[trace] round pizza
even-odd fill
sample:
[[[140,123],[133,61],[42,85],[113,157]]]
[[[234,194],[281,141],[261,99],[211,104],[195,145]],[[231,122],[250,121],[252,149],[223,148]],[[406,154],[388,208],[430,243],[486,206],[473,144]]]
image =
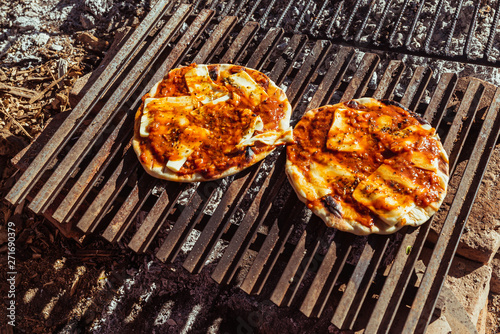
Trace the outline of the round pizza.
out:
[[[293,141],[292,129],[290,125],[291,106],[284,92],[263,73],[246,67],[227,64],[202,65],[194,64],[172,70],[143,97],[143,102],[136,114],[134,131],[133,146],[141,163],[147,172],[156,177],[172,181],[189,182],[213,180],[234,174],[262,160],[278,146]]]
[[[287,147],[286,171],[288,178],[299,198],[330,227],[360,235],[393,233],[406,225],[417,226],[423,223],[438,210],[446,194],[449,175],[449,164],[447,155],[434,128],[398,103],[386,100],[380,101],[370,98],[363,98],[333,105],[328,105],[306,112],[294,129],[295,142]]]

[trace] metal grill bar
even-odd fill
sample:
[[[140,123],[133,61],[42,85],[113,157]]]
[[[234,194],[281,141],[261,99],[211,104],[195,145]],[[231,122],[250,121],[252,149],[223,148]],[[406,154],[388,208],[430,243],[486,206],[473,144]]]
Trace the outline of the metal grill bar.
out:
[[[362,63],[358,69],[351,80],[342,97],[340,101],[346,101],[363,96],[366,91],[367,86],[380,60],[380,59],[376,54],[367,53],[363,56]]]
[[[456,74],[450,73],[444,73],[441,77],[437,87],[434,92],[433,97],[429,104],[423,117],[427,121],[435,128],[438,128],[440,124],[440,121],[451,98],[456,85],[458,79]],[[441,116],[436,119],[436,115]]]
[[[118,105],[118,109],[128,100],[141,80],[139,79],[145,75],[142,69],[147,67],[154,58],[155,54],[164,48],[175,32],[180,26],[182,19],[185,19],[189,13],[189,6],[185,6],[182,11],[178,12],[175,18],[173,17],[172,24],[167,24],[162,30],[154,41],[149,46],[138,62],[136,67],[133,68],[119,86],[116,91],[96,116],[93,121],[79,138],[70,151],[45,183],[34,199],[30,203],[29,208],[34,212],[39,213],[44,210],[53,198],[51,194],[57,193],[56,189],[60,187],[62,183],[68,179],[70,173],[89,151],[92,146],[93,139],[108,125],[112,118],[113,112]]]
[[[260,69],[262,66],[268,59],[272,51],[282,38],[284,31],[280,28],[271,28],[265,36],[255,51],[255,55],[259,55],[251,58],[247,65],[248,67],[256,69]]]
[[[460,121],[454,121],[446,136],[443,145],[444,149],[448,152],[450,160],[450,175],[454,170],[458,156],[461,151],[462,147],[460,144],[464,141],[472,123],[484,91],[484,88],[478,80],[472,80],[469,84],[463,99],[454,119]],[[463,123],[462,120],[466,120]],[[460,137],[458,136],[460,132]]]
[[[259,22],[260,26],[265,28],[268,22],[267,18],[269,15],[276,1],[277,0],[271,0],[271,2],[267,7],[264,13],[264,14]]]
[[[389,38],[389,44],[391,47],[395,47],[394,43],[394,39],[397,31],[400,25],[404,14],[406,10],[409,3],[409,0],[405,0],[399,14]]]
[[[298,21],[297,22],[295,26],[294,32],[295,34],[299,33],[301,29],[300,28],[304,19],[308,9],[312,2],[312,0],[311,0],[307,2],[305,7],[303,9]]]
[[[296,0],[290,0],[287,5],[283,11],[276,24],[276,27],[281,27],[281,24],[284,18],[290,9],[292,5],[295,1]]]
[[[486,59],[490,58],[493,46],[494,39],[496,35],[497,28],[500,18],[500,1],[497,1],[497,6],[496,8],[494,17],[487,43],[485,54]]]
[[[405,68],[405,64],[400,61],[394,60],[390,62],[379,83],[376,90],[373,95],[373,98],[378,99],[392,99],[393,93]]]
[[[426,238],[434,218],[419,228],[409,228],[404,232],[404,236],[396,256],[374,309],[371,315],[366,328],[367,333],[389,333],[392,323],[397,312],[396,311],[402,299],[403,294],[407,287],[414,267]],[[445,108],[450,97],[440,93],[447,90],[448,86],[451,82],[453,92],[456,81],[456,75],[451,75],[442,77],[427,109],[423,119],[431,119],[434,111],[429,106],[441,105]],[[437,120],[431,125],[437,129],[440,122]],[[407,254],[407,247],[411,248],[410,255]]]
[[[292,106],[296,106],[300,98],[301,94],[299,92],[303,91],[306,87],[315,71],[323,61],[331,45],[329,42],[322,40],[318,40],[315,44],[310,54],[306,59],[300,69],[296,77],[292,82],[287,90],[287,96]],[[298,116],[299,115],[294,115],[291,117]]]
[[[307,41],[307,36],[303,35],[295,35],[291,38],[287,47],[280,57],[271,71],[270,76],[276,83],[281,83],[292,67],[291,65],[295,62],[300,52],[306,43]]]
[[[416,110],[417,105],[419,102],[432,75],[432,70],[425,67],[419,66],[415,71],[402,99],[400,104],[402,104],[411,110]]]
[[[249,247],[257,231],[264,219],[266,219],[273,203],[273,201],[285,180],[286,176],[283,172],[285,163],[284,154],[280,149],[281,156],[273,167],[269,177],[266,178],[265,182],[261,187],[258,193],[255,197],[243,220],[240,224],[235,234],[232,238],[223,256],[220,260],[211,277],[217,282],[221,283],[225,278],[228,283],[231,280],[241,260],[243,254]]]
[[[146,38],[150,31],[165,12],[166,2],[164,0],[157,3],[148,14],[144,21],[134,32],[128,40],[109,64],[101,76],[96,81],[60,127],[54,135],[50,145],[45,145],[36,157],[7,195],[5,199],[13,204],[18,204],[29,192],[40,178],[43,172],[51,160],[68,141],[76,129],[90,112],[97,102],[104,94],[106,84],[115,78],[119,70],[130,58],[137,50],[142,41]]]
[[[444,47],[444,52],[446,55],[450,55],[450,47],[456,26],[460,13],[463,4],[463,0],[459,0],[458,7],[455,12],[453,19],[451,28],[448,34],[448,36],[445,48]]]
[[[144,203],[150,194],[153,186],[156,184],[156,180],[148,174],[144,174],[135,185],[127,198],[109,224],[103,234],[103,237],[110,242],[115,242],[121,239],[125,231],[132,221],[139,209]]]
[[[405,46],[408,48],[410,48],[413,36],[423,8],[426,1],[424,0],[420,0],[420,4],[414,17],[413,22],[410,29],[406,39]]]
[[[245,24],[245,25],[234,41],[221,59],[221,63],[232,63],[236,61],[240,56],[243,51],[247,47],[251,40],[254,36],[259,28],[258,23],[254,22],[249,22]]]
[[[362,0],[356,0],[356,1],[353,7],[350,15],[343,29],[341,34],[344,39],[349,35],[349,29],[354,19],[355,15],[356,15],[361,4]]]
[[[270,231],[266,237],[264,242],[249,270],[247,275],[241,285],[241,289],[246,292],[260,294],[269,276],[285,246],[295,226],[293,223],[294,219],[300,214],[304,207],[293,194],[291,195],[288,200],[285,206],[288,210],[282,210],[279,217],[273,221]]]
[[[78,222],[77,227],[84,232],[93,232],[98,223],[111,205],[113,201],[125,185],[128,179],[132,174],[138,164],[138,160],[134,151],[130,146],[114,172],[110,177]]]
[[[320,17],[324,16],[324,14],[326,7],[329,2],[329,0],[324,0],[322,5],[318,13],[314,18],[309,29],[309,31],[312,35],[314,32],[314,30],[316,27],[320,18]]]
[[[449,244],[450,238],[455,227],[459,232],[457,236],[459,238],[469,214],[472,205],[469,205],[458,221],[457,219],[462,209],[464,202],[472,204],[476,195],[477,189],[470,188],[478,167],[482,159],[487,163],[492,152],[483,156],[487,142],[495,143],[499,135],[498,131],[494,132],[492,136],[492,140],[488,140],[495,123],[498,125],[500,104],[500,90],[497,89],[480,132],[456,193],[455,198],[449,210],[437,242],[411,309],[407,320],[403,329],[404,333],[413,333],[416,331],[425,331],[436,302],[435,296],[439,293],[441,286],[439,283],[448,272],[451,261],[444,263],[442,259],[448,259],[449,255],[445,252]],[[438,271],[441,266],[445,266],[442,271],[443,276],[439,278],[437,276]],[[430,293],[433,284],[438,287],[434,289],[436,293],[431,296]],[[484,168],[481,174],[476,180],[481,179]],[[456,243],[451,247],[456,248]]]
[[[334,239],[329,247],[314,279],[300,308],[301,312],[308,316],[314,316],[319,317],[323,310],[336,282],[342,270],[356,238],[354,235],[337,231]]]
[[[393,0],[388,0],[384,8],[384,10],[377,26],[372,36],[372,40],[375,45],[379,45],[380,43],[378,40],[380,33],[381,30],[389,12],[392,5]],[[413,24],[416,24],[416,20],[415,23]]]
[[[58,207],[53,216],[54,219],[59,222],[64,222],[69,220],[74,214],[76,209],[82,202],[84,198],[83,194],[88,192],[95,183],[97,179],[108,165],[110,161],[109,156],[112,158],[116,155],[124,143],[119,140],[117,141],[118,138],[129,138],[133,130],[129,127],[124,127],[123,125],[131,121],[130,117],[123,117],[92,160],[87,166],[69,192]],[[99,166],[105,166],[100,169],[101,173],[99,173]]]
[[[323,234],[325,229],[325,224],[316,217],[312,217],[302,234],[299,241],[295,247],[293,252],[270,298],[270,300],[280,307],[282,304],[289,306],[298,286],[302,280],[303,276],[319,245],[319,241],[317,235]],[[305,243],[309,236],[312,240],[311,242]],[[290,287],[292,292],[290,293]]]
[[[375,264],[380,263],[381,258],[388,244],[389,240],[388,236],[370,236],[364,247],[363,251],[352,275],[347,285],[346,289],[332,318],[331,322],[339,328],[347,328],[352,329],[353,319],[347,325],[348,319],[347,320],[348,314],[352,306],[359,289],[363,300],[371,281],[365,282],[364,289],[362,286],[362,281],[365,277],[366,272],[373,259]],[[361,300],[356,304],[354,304],[356,314],[354,316],[359,312],[359,308],[362,304]],[[378,252],[378,256],[374,257],[377,250]],[[371,275],[369,277],[373,276],[373,270]]]
[[[199,64],[203,64],[208,61],[210,55],[214,53],[217,48],[216,46],[226,39],[234,27],[238,19],[234,16],[229,16],[231,17],[226,17],[219,23],[202,48],[192,62]]]
[[[134,235],[128,245],[132,250],[138,253],[141,253],[145,251],[159,230],[163,225],[181,193],[182,186],[177,185],[172,187],[174,189],[166,189],[162,192],[136,233]]]
[[[357,28],[357,32],[358,31],[354,39],[355,42],[359,42],[361,38],[362,33],[364,30],[370,17],[370,15],[372,11],[375,4],[376,0],[372,0],[369,5],[367,12],[360,26],[360,27]]]
[[[310,109],[319,107],[328,103],[335,91],[339,87],[341,80],[354,56],[353,48],[342,47],[337,53],[336,57],[312,98],[308,106]]]
[[[327,29],[326,36],[329,38],[333,38],[332,32],[333,28],[333,27],[339,16],[343,8],[345,0],[341,0],[338,4],[335,11],[331,21]]]
[[[473,16],[468,35],[464,49],[464,52],[468,59],[470,59],[471,58],[470,49],[474,35],[476,30],[477,22],[478,15],[480,7],[480,3],[481,2],[477,3],[475,7]]]
[[[438,20],[440,14],[443,6],[444,0],[439,0],[435,14],[434,19],[431,25],[430,31],[428,32],[426,40],[425,39],[424,49],[426,53],[431,54],[430,45]],[[424,0],[421,1],[425,2]]]

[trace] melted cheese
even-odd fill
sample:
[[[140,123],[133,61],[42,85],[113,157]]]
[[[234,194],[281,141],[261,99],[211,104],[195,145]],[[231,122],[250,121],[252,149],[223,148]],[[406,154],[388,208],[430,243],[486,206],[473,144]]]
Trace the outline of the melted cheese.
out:
[[[225,87],[215,84],[210,77],[207,66],[205,65],[199,65],[186,72],[184,77],[188,88],[194,99],[202,104],[215,103],[226,101],[230,98],[228,91]]]
[[[148,125],[154,120],[150,112],[152,109],[167,110],[173,110],[177,112],[188,111],[194,109],[194,104],[192,98],[189,96],[182,96],[178,97],[149,98],[144,100],[143,113],[140,122],[140,128],[139,132],[141,137],[149,137]]]
[[[176,150],[174,157],[175,159],[170,158],[166,165],[166,167],[175,172],[179,172],[182,167],[191,154],[198,148],[200,147],[207,138],[210,133],[210,131],[204,128],[194,125],[190,125],[184,129],[180,136],[178,141],[175,145]]]
[[[254,106],[258,105],[268,97],[268,95],[262,87],[258,85],[250,75],[245,71],[241,71],[227,77],[229,84],[237,88],[240,93]]]
[[[411,150],[415,145],[421,136],[429,136],[434,134],[434,129],[428,125],[422,125],[424,126],[417,125],[413,125],[398,131],[394,132],[392,135],[392,142],[389,148],[395,152],[399,152],[403,150]]]
[[[404,216],[414,208],[415,204],[411,196],[405,193],[408,190],[415,190],[419,186],[414,184],[410,180],[398,173],[387,165],[381,165],[376,171],[365,180],[359,183],[352,195],[355,200],[368,208],[382,219],[386,223],[391,226],[395,225],[402,220]]]
[[[280,145],[288,143],[293,142],[293,132],[292,127],[288,129],[280,132],[276,131],[268,131],[264,133],[256,135],[244,141],[241,141],[238,145],[239,147],[250,146],[257,142],[260,142],[267,145]]]
[[[309,173],[310,181],[316,189],[317,194],[317,198],[321,198],[332,193],[331,189],[330,184],[335,183],[339,183],[343,181],[354,182],[355,178],[355,175],[335,161],[328,164],[321,164],[314,161],[311,161],[309,168]]]
[[[344,152],[359,152],[364,150],[371,145],[371,139],[370,135],[359,129],[353,127],[349,122],[349,120],[346,114],[347,109],[343,108],[337,108],[334,115],[334,119],[328,134],[326,145],[329,150]],[[358,111],[355,111],[359,116],[365,112]]]
[[[416,151],[412,151],[410,155],[410,160],[414,166],[418,167],[418,168],[435,172],[438,172],[439,165],[439,161],[437,157],[433,157],[432,159],[429,159],[428,155],[421,152]]]

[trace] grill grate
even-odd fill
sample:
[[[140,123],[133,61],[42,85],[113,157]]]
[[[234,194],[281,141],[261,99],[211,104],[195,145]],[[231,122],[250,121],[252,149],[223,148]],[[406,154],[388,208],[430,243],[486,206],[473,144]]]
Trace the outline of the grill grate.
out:
[[[198,1],[180,0],[170,5],[173,11],[184,2],[193,2],[194,12],[203,8],[209,8],[216,11],[218,17],[230,15],[241,17],[243,25],[251,20],[259,22],[262,27],[281,27],[291,33],[307,33],[310,37],[328,39],[335,42],[381,50],[391,49],[397,52],[423,56],[431,56],[444,59],[486,65],[498,65],[500,58],[500,48],[497,31],[500,15],[500,1],[490,4],[479,1],[469,4],[461,0],[457,3],[446,0],[427,1],[423,0],[414,1],[410,0],[308,0],[304,1],[290,0],[283,2],[274,0],[249,2],[244,0],[236,6],[234,1]]]
[[[156,255],[162,261],[174,261],[194,231],[200,235],[184,259],[183,266],[192,273],[200,272],[219,243],[227,244],[212,273],[213,280],[225,285],[239,279],[241,289],[250,294],[265,294],[277,305],[297,307],[307,316],[321,317],[327,305],[334,305],[332,323],[341,328],[366,328],[367,332],[424,332],[453,256],[500,129],[500,90],[487,95],[488,86],[473,78],[463,90],[456,74],[443,74],[431,90],[432,70],[422,66],[415,68],[401,97],[394,92],[408,74],[405,64],[398,60],[380,63],[380,54],[365,53],[356,65],[358,50],[300,34],[286,34],[283,28],[260,29],[259,24],[249,20],[241,25],[233,15],[217,21],[212,10],[202,9],[197,16],[189,15],[196,6],[180,5],[172,15],[167,15],[169,8],[161,0],[130,37],[93,86],[23,173],[6,198],[13,204],[29,198],[29,208],[56,222],[57,226],[76,226],[85,234],[98,233],[111,242],[126,242],[135,252],[145,252],[154,245],[158,248]],[[328,229],[319,218],[312,216],[288,186],[283,170],[285,155],[282,148],[255,166],[225,180],[188,185],[154,179],[140,169],[130,141],[134,114],[150,86],[170,69],[193,60],[199,63],[232,62],[263,70],[279,85],[284,85],[294,111],[292,118],[295,123],[304,110],[368,95],[397,100],[417,111],[436,128],[444,140],[452,172],[459,161],[468,161],[459,186],[447,195],[451,204],[443,218],[443,226],[421,284],[416,286],[414,268],[432,224],[406,229],[393,235],[360,237]],[[376,72],[383,72],[381,82],[374,90],[368,85]],[[428,104],[421,102],[425,91],[433,96]],[[99,101],[104,102],[103,107],[91,113]],[[192,194],[187,201],[182,202],[187,191]]]

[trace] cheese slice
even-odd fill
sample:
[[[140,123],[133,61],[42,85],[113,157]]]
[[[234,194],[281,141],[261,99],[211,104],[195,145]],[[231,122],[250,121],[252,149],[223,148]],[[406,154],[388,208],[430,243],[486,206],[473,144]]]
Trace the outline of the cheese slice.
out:
[[[194,99],[202,104],[223,102],[229,100],[230,96],[227,89],[220,85],[215,84],[210,77],[208,69],[206,65],[198,65],[185,73],[184,77],[189,91]],[[222,101],[218,99],[223,98]]]
[[[210,134],[210,131],[204,128],[194,125],[190,125],[186,127],[180,135],[178,141],[174,147],[176,148],[175,159],[170,158],[165,167],[175,172],[179,172],[179,171],[192,153],[199,147],[203,144],[204,141],[208,139],[208,135]]]
[[[268,95],[264,89],[256,83],[252,77],[245,71],[241,71],[227,77],[228,83],[239,90],[242,95],[247,98],[250,103],[254,106],[258,105],[263,101],[268,98]]]
[[[256,135],[246,140],[242,141],[238,144],[238,147],[250,146],[257,142],[260,142],[267,145],[280,145],[293,142],[293,132],[292,128],[290,128],[282,132],[274,131],[268,131],[264,133]]]
[[[354,127],[350,124],[346,113],[347,109],[341,108],[336,108],[334,115],[334,119],[330,128],[326,144],[327,148],[330,150],[345,152],[357,152],[362,151],[371,145],[372,140],[371,136],[360,129]],[[358,111],[353,111],[360,115],[366,112]]]
[[[309,172],[310,182],[314,185],[318,198],[321,198],[332,193],[332,191],[329,185],[333,183],[338,183],[347,181],[349,183],[354,182],[356,176],[337,162],[333,161],[327,164],[319,163],[311,161],[309,168]]]
[[[414,166],[418,168],[435,172],[438,172],[439,165],[439,161],[437,157],[430,159],[429,158],[425,153],[416,151],[411,151],[410,156],[410,160]]]
[[[355,200],[368,208],[378,216],[386,223],[391,226],[395,225],[403,219],[406,214],[412,210],[416,206],[411,196],[405,193],[405,189],[414,189],[419,188],[408,179],[399,174],[389,166],[385,165],[381,165],[376,171],[365,180],[359,183],[352,195]]]
[[[434,129],[428,125],[413,125],[398,131],[394,132],[392,135],[392,142],[389,148],[395,152],[399,152],[403,150],[410,150],[417,143],[421,136],[428,136],[433,135]]]
[[[152,109],[167,110],[173,110],[177,112],[188,111],[194,109],[194,105],[193,100],[190,96],[181,96],[179,97],[148,98],[144,100],[143,113],[141,117],[140,126],[140,130],[139,132],[141,137],[149,137],[148,125],[154,120],[150,112]]]

